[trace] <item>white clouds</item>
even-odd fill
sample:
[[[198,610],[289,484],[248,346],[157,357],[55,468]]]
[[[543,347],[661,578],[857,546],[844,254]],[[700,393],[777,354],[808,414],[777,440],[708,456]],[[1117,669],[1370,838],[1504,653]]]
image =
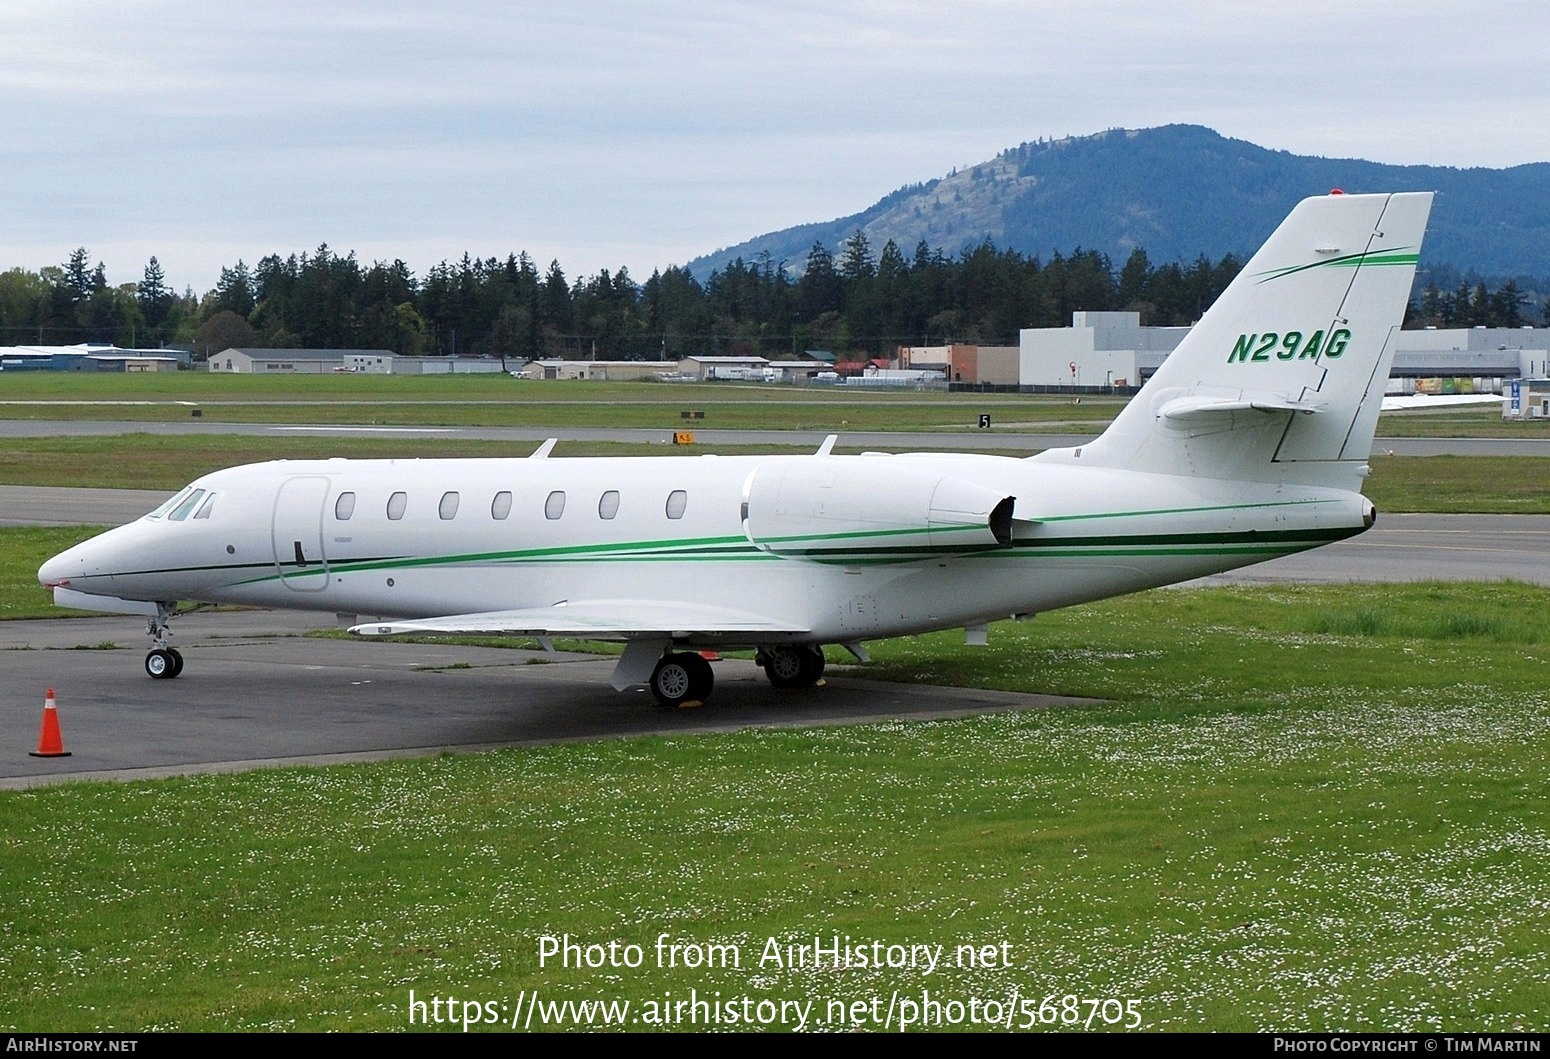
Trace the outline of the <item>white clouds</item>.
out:
[[[1277,149],[1396,162],[1498,166],[1550,158],[1531,61],[1550,24],[1550,10],[1519,0],[1483,7],[1433,0],[1399,5],[1372,0],[1134,4],[1117,0],[789,2],[710,0],[410,3],[400,0],[244,5],[176,0],[127,4],[65,0],[52,5],[0,4],[0,104],[7,147],[7,266],[41,267],[84,243],[121,279],[134,279],[153,253],[177,285],[211,286],[220,265],[329,244],[364,257],[404,256],[418,272],[467,250],[485,257],[525,249],[576,274],[627,264],[637,275],[764,231],[856,211],[903,183],[928,179],[1027,139],[1189,121]]]

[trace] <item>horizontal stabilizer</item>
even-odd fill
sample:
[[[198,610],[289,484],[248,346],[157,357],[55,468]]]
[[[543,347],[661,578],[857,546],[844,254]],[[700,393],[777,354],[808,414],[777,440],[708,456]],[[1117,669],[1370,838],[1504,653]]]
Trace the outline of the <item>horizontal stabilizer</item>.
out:
[[[1289,413],[1314,414],[1322,410],[1319,406],[1310,402],[1289,400],[1273,396],[1236,399],[1232,400],[1203,396],[1182,397],[1168,402],[1158,410],[1158,415],[1165,420],[1187,422],[1235,412],[1251,411],[1269,413]]]
[[[349,631],[359,635],[437,634],[442,635],[563,635],[610,639],[654,635],[672,636],[695,633],[772,634],[806,634],[810,629],[731,609],[698,604],[640,600],[618,599],[569,602],[547,607],[375,622],[352,627]]]

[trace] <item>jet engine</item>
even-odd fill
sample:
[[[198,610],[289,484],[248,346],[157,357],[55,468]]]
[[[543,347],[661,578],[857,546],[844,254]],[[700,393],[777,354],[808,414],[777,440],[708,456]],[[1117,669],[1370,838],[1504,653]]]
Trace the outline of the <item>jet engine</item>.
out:
[[[1011,546],[1014,498],[975,483],[928,471],[890,466],[881,458],[857,457],[807,458],[763,463],[745,482],[742,505],[743,528],[750,542],[770,553],[815,559],[853,560],[868,552],[880,558],[936,552],[957,553]]]

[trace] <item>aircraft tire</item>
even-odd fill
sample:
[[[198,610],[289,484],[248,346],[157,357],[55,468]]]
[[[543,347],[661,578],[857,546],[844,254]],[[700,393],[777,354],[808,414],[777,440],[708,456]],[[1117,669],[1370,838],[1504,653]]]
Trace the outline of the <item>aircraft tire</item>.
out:
[[[176,677],[182,668],[182,658],[174,649],[158,648],[149,652],[145,659],[145,672],[154,679],[170,679]]]
[[[782,645],[762,650],[762,665],[771,684],[778,688],[802,688],[814,686],[823,676],[825,661],[821,648],[813,645]]]
[[[174,648],[169,648],[168,653],[172,656],[173,664],[172,679],[180,676],[184,668],[185,662],[181,652]]]
[[[650,688],[658,703],[665,708],[676,708],[687,702],[701,703],[708,699],[714,684],[714,676],[709,663],[700,655],[689,652],[677,652],[665,656],[657,665],[651,677]]]

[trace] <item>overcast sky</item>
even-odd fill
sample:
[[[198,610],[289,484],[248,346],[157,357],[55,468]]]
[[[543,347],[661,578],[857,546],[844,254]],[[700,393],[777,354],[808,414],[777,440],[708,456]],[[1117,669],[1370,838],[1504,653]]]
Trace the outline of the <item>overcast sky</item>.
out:
[[[859,211],[901,185],[931,179],[1027,140],[1189,122],[1278,150],[1394,163],[1500,167],[1549,160],[1550,4],[1529,0],[1472,3],[1437,0],[1302,0],[1147,3],[1112,0],[916,0],[743,2],[735,0],[514,0],[248,0],[0,0],[1,268],[61,265],[78,245],[106,264],[111,282],[137,281],[154,254],[175,288],[211,289],[221,266],[328,245],[365,263],[402,257],[420,277],[440,260],[528,251],[542,267],[557,258],[570,278],[627,265],[635,278],[764,232]]]

